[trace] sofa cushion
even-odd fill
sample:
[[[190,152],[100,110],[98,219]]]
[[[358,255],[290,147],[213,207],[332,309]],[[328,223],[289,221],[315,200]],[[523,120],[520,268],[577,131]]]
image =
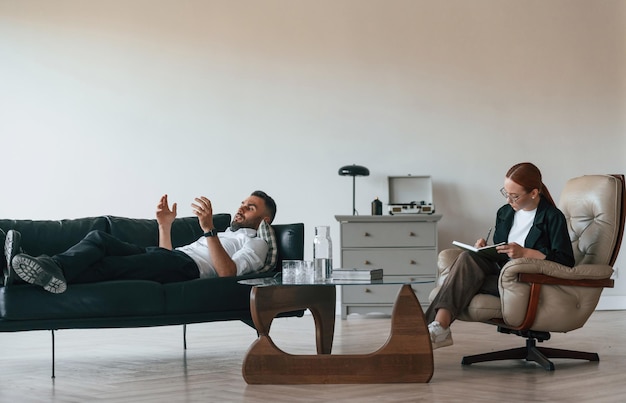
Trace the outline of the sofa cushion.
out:
[[[163,314],[165,305],[163,286],[159,283],[148,281],[127,280],[123,281],[112,281],[89,284],[78,284],[72,285],[62,294],[52,294],[45,291],[39,286],[25,285],[9,287],[0,287],[0,317],[9,320],[27,320],[56,318],[61,319],[133,316],[156,315]]]
[[[257,231],[257,236],[265,241],[268,245],[268,250],[264,264],[264,266],[257,272],[265,272],[274,269],[276,264],[278,251],[277,246],[276,236],[274,231],[270,224],[263,220],[260,224]]]
[[[114,236],[123,241],[144,247],[153,246],[158,246],[158,225],[156,219],[142,219],[111,216],[106,216],[110,226],[110,233]],[[198,217],[194,217],[175,218],[172,228],[172,243],[174,248],[192,243],[198,239],[203,233],[198,223]],[[213,219],[215,228],[220,232],[225,230],[230,224],[230,214],[214,214]]]
[[[44,254],[51,255],[63,252],[81,240],[88,233],[93,230],[100,230],[108,232],[108,224],[105,217],[92,217],[87,218],[56,220],[10,220],[4,219],[0,220],[0,226],[5,232],[10,229],[14,229],[20,232],[22,236],[21,246],[26,253],[36,256]]]
[[[302,260],[304,257],[304,223],[293,223],[291,224],[273,224],[272,227],[275,232],[278,245],[278,252],[277,261],[275,267],[275,271],[281,271],[282,260]]]
[[[169,283],[164,285],[165,290],[166,314],[181,314],[225,311],[249,311],[251,286],[239,284],[240,280],[274,275],[276,273],[255,273],[247,275],[234,277],[224,277],[200,279],[176,283]]]

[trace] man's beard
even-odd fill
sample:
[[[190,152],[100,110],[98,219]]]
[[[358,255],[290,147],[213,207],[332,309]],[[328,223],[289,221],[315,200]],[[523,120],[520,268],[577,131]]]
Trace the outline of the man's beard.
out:
[[[248,220],[240,221],[242,222],[237,222],[233,220],[230,225],[230,227],[232,231],[236,231],[242,228],[248,228],[255,229],[259,226],[254,224],[255,223]]]

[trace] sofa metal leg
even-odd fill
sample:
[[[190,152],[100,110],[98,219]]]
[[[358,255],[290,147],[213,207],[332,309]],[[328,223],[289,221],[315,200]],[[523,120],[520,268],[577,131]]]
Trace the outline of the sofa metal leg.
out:
[[[51,330],[52,340],[52,374],[51,378],[55,379],[55,335],[54,330]]]
[[[187,342],[186,337],[187,329],[186,324],[183,324],[183,342],[184,350],[188,349],[187,348]]]

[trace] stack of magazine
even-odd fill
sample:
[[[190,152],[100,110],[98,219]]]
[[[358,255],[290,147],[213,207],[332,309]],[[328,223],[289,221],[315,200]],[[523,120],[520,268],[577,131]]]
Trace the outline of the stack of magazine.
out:
[[[364,280],[362,281],[381,280],[383,277],[383,269],[379,268],[375,269],[347,268],[338,268],[332,270],[332,279],[337,280]]]

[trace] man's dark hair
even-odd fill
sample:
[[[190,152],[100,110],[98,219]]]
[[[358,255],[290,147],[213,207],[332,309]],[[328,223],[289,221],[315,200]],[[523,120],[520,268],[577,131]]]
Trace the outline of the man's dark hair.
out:
[[[274,218],[276,214],[277,207],[275,202],[274,199],[264,192],[259,190],[255,190],[257,191],[252,192],[251,196],[255,196],[260,198],[264,200],[266,207],[270,217],[270,223],[273,222]]]

